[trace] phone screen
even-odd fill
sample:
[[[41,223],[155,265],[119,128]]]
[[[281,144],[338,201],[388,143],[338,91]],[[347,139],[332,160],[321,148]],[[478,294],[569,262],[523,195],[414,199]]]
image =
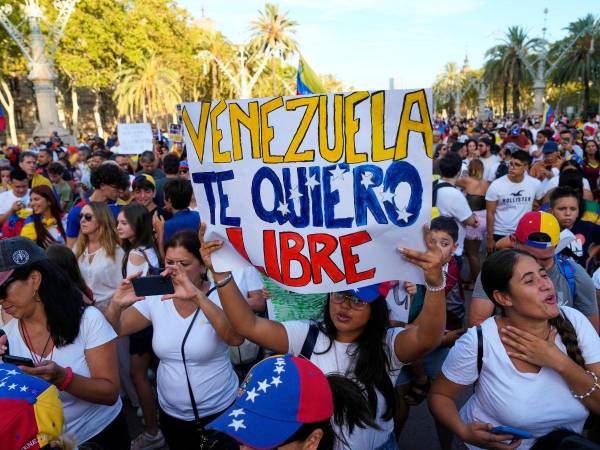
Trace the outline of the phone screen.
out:
[[[150,296],[170,294],[174,293],[174,287],[171,278],[162,276],[148,276],[146,277],[140,277],[132,280],[134,291],[137,296]]]

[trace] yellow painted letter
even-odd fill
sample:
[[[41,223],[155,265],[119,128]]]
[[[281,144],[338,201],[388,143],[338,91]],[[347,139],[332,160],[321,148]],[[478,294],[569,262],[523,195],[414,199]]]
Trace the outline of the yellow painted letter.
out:
[[[222,139],[222,131],[217,126],[217,120],[220,114],[226,110],[227,106],[223,100],[220,100],[211,111],[210,115],[212,138],[213,160],[214,163],[224,163],[231,162],[231,152],[229,151],[221,152],[219,147]]]
[[[328,137],[328,114],[327,110],[328,96],[324,95],[319,96],[319,151],[321,156],[329,162],[336,163],[341,159],[343,152],[343,141],[344,137],[343,128],[343,95],[339,94],[333,97],[334,101],[333,110],[333,124],[334,144],[333,148],[329,148]]]
[[[432,136],[432,125],[430,119],[426,96],[424,90],[420,90],[413,92],[407,93],[404,98],[404,102],[397,138],[395,159],[400,160],[406,158],[407,152],[409,133],[412,131],[420,133],[423,139],[426,153],[429,158],[432,158],[432,149],[433,145]],[[418,107],[421,121],[415,121],[410,118],[412,109],[415,103]]]
[[[356,153],[354,137],[359,130],[359,119],[356,119],[354,114],[356,105],[360,103],[369,97],[369,93],[365,91],[360,91],[358,92],[354,92],[345,97],[344,102],[344,112],[345,134],[346,162],[350,164],[365,162],[369,159],[365,153]]]
[[[385,146],[385,129],[384,125],[385,115],[385,93],[382,91],[371,94],[371,115],[372,137],[372,161],[376,162],[394,159],[395,146],[387,148]]]
[[[263,160],[266,163],[283,163],[283,155],[276,155],[274,156],[270,154],[270,143],[274,136],[273,128],[268,125],[268,114],[273,111],[283,106],[283,101],[282,97],[276,97],[262,104],[260,108],[261,124],[260,122],[261,134],[261,141]]]
[[[290,145],[285,154],[284,162],[305,162],[314,161],[314,149],[308,149],[300,153],[297,152],[302,142],[315,115],[318,106],[319,98],[317,95],[312,97],[302,97],[291,99],[286,102],[286,111],[295,110],[299,107],[306,107],[305,111],[297,130],[292,139]]]
[[[250,134],[252,158],[260,158],[260,128],[258,102],[248,102],[248,114],[246,114],[240,105],[233,103],[229,103],[229,114],[234,160],[239,160],[243,159],[243,152],[241,144],[241,140],[240,125],[242,125],[248,130]]]
[[[201,109],[199,117],[197,131],[192,123],[188,113],[185,107],[183,108],[182,115],[183,121],[187,132],[191,140],[199,161],[201,164],[203,161],[204,146],[205,144],[206,128],[208,120],[208,116],[210,108],[210,103],[202,102],[201,105]]]

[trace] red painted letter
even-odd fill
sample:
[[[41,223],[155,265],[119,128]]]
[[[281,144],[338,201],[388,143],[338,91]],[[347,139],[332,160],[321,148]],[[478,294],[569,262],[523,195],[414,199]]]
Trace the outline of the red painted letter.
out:
[[[376,269],[372,268],[362,272],[356,272],[356,265],[361,258],[351,252],[353,247],[372,241],[371,237],[367,231],[360,231],[349,235],[341,236],[339,239],[346,276],[346,280],[349,285],[356,282],[373,278]]]

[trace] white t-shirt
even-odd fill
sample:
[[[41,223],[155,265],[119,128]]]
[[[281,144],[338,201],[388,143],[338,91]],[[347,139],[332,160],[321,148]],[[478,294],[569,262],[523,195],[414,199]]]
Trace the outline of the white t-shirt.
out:
[[[492,182],[495,178],[496,170],[500,159],[497,155],[491,154],[486,158],[480,157],[480,160],[484,166],[484,170],[483,179],[487,181]]]
[[[344,343],[334,341],[329,350],[322,354],[329,346],[329,338],[324,334],[319,332],[310,360],[326,374],[336,373],[344,375],[351,375],[353,370],[352,361],[349,355],[354,344]],[[378,401],[377,408],[377,422],[382,430],[376,430],[372,428],[357,428],[349,435],[347,429],[342,430],[336,429],[337,433],[341,432],[349,444],[347,447],[336,441],[336,450],[345,449],[351,450],[364,449],[374,449],[384,444],[393,432],[393,420],[385,421],[380,418],[385,411],[385,402],[381,394],[377,392]],[[295,356],[299,356],[309,330],[310,323],[305,321],[287,321],[282,323],[286,330],[289,344],[288,352]],[[390,378],[393,384],[404,364],[398,359],[394,351],[394,341],[397,336],[404,328],[390,328],[387,332],[385,342],[390,360]]]
[[[600,268],[598,268],[594,273],[592,277],[594,284],[596,290],[600,290]]]
[[[108,256],[103,248],[100,248],[94,255],[91,261],[89,256],[84,253],[78,259],[79,267],[84,280],[94,295],[95,304],[100,307],[106,306],[111,299],[114,293],[122,279],[122,263],[124,256],[124,252],[121,247],[117,247],[114,259]]]
[[[555,174],[557,175],[550,179],[549,179],[545,186],[544,195],[546,195],[552,190],[558,187],[559,183],[559,174]],[[590,184],[587,178],[583,178],[583,184],[584,190],[590,191],[591,193],[591,189]]]
[[[445,377],[455,383],[466,386],[477,381],[474,393],[460,411],[461,417],[466,424],[475,421],[490,423],[494,426],[512,426],[528,431],[538,438],[557,428],[567,428],[580,434],[589,412],[581,402],[573,397],[569,387],[562,377],[552,369],[542,367],[539,373],[522,373],[517,370],[508,356],[500,339],[495,318],[491,317],[482,323],[483,341],[483,366],[479,378],[477,372],[477,335],[475,327],[470,328],[456,343],[451,349],[441,369]],[[577,334],[579,346],[586,364],[600,363],[600,338],[586,317],[575,309],[564,306],[560,308],[571,322]],[[533,444],[534,438],[522,442],[518,449],[528,450]],[[560,350],[566,353],[565,347],[557,334],[556,343]],[[469,449],[479,448],[466,444]]]
[[[497,201],[495,216],[494,229],[494,234],[505,236],[512,234],[515,230],[520,219],[524,214],[532,210],[533,201],[542,199],[544,194],[541,188],[541,182],[535,178],[525,175],[523,180],[519,183],[515,183],[509,180],[508,175],[504,175],[491,183],[486,194],[486,201]]]
[[[90,377],[90,371],[85,355],[85,350],[95,348],[114,340],[117,336],[113,329],[100,311],[91,305],[85,308],[81,321],[80,331],[74,342],[64,347],[54,348],[51,359],[63,367],[71,367],[74,373],[86,377]],[[99,433],[117,417],[123,407],[120,398],[112,405],[101,405],[88,402],[77,398],[65,391],[60,391],[59,396],[63,406],[65,421],[65,434],[72,434],[78,443],[84,443]],[[4,330],[8,337],[11,354],[22,357],[31,358],[31,353],[20,335],[17,319],[12,319],[4,326]]]
[[[187,421],[195,420],[181,353],[181,345],[192,319],[193,313],[184,319],[177,311],[172,300],[161,301],[159,296],[151,296],[142,301],[135,303],[134,307],[145,317],[152,322],[153,328],[152,348],[160,361],[157,374],[157,388],[160,407],[170,416]],[[192,327],[186,342],[185,353],[189,377],[200,417],[205,417],[223,411],[235,400],[238,381],[230,360],[229,347],[218,335],[202,311],[200,311]],[[221,307],[220,301],[211,297],[212,302]]]
[[[457,224],[459,233],[457,242],[458,246],[454,255],[461,256],[463,252],[465,233],[466,227],[461,223],[473,215],[465,196],[456,188],[444,187],[437,190],[437,201],[436,205],[441,215],[454,218],[454,219]]]
[[[535,162],[543,160],[543,152],[537,157],[533,156],[534,153],[538,151],[539,147],[535,144],[534,144],[528,148],[530,149],[528,150],[529,154],[532,158],[531,164],[535,163]]]
[[[25,196],[19,198],[15,196],[12,190],[11,190],[0,193],[0,214],[4,214],[9,211],[12,206],[17,200],[21,200],[26,206],[29,201],[29,189]]]

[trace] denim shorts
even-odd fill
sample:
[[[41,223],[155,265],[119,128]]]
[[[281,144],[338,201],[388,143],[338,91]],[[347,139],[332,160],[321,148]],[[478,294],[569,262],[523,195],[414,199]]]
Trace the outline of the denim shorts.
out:
[[[450,348],[446,347],[438,347],[423,358],[426,375],[431,379],[435,379],[440,372],[443,364],[449,352]],[[412,375],[410,372],[410,366],[404,366],[401,371],[396,381],[396,386],[407,384],[412,380]]]

